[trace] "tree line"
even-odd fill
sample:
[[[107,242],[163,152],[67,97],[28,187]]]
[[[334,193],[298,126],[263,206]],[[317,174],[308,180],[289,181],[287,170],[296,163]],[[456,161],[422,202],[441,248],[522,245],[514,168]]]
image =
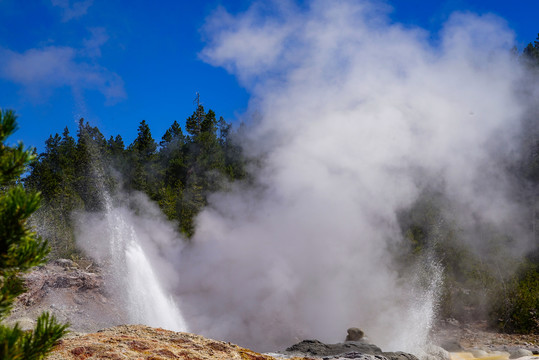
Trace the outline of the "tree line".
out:
[[[46,141],[44,150],[30,166],[30,172],[23,180],[27,189],[41,192],[43,204],[35,218],[36,223],[51,240],[54,256],[69,257],[76,253],[71,215],[76,211],[96,212],[104,209],[103,190],[114,196],[120,189],[124,192],[141,191],[157,202],[166,216],[178,224],[178,230],[189,239],[194,233],[194,218],[207,203],[207,195],[223,188],[228,183],[246,177],[245,165],[246,161],[241,148],[234,140],[237,132],[221,117],[217,119],[215,112],[200,105],[185,121],[185,134],[177,121],[173,122],[158,142],[153,137],[148,123],[144,120],[140,122],[136,139],[126,147],[120,135],[105,138],[99,129],[80,119],[75,138],[71,135],[67,126],[62,134],[51,135]]]

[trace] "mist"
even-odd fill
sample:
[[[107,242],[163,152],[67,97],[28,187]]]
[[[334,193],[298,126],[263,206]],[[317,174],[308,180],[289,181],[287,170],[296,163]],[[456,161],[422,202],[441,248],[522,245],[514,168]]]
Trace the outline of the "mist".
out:
[[[474,236],[474,229],[484,224],[510,232],[515,239],[511,251],[520,256],[533,245],[522,225],[523,209],[513,196],[514,184],[503,164],[520,158],[518,143],[526,105],[514,89],[524,73],[511,50],[515,36],[501,17],[458,12],[450,17],[438,34],[432,34],[422,29],[391,22],[389,6],[382,2],[352,1],[314,1],[302,6],[286,1],[255,3],[244,13],[232,14],[221,8],[208,18],[203,33],[207,43],[199,55],[205,62],[231,72],[252,95],[249,108],[243,120],[247,125],[243,141],[244,151],[260,161],[251,170],[251,182],[229,184],[226,191],[210,195],[209,204],[196,219],[196,233],[187,245],[171,230],[157,237],[158,229],[173,229],[156,214],[144,218],[125,215],[148,235],[144,243],[166,289],[173,293],[190,331],[263,351],[281,349],[307,337],[327,342],[343,342],[348,327],[357,326],[364,330],[370,341],[386,350],[416,351],[426,342],[437,311],[443,269],[438,259],[428,257],[403,274],[396,265],[395,245],[403,241],[397,213],[411,206],[425,189],[433,186],[449,200],[452,217],[465,238],[477,252],[487,246],[482,238]],[[102,217],[80,233],[79,239],[103,222]]]
[[[127,197],[123,194],[115,194],[116,202],[98,181],[97,185],[106,207],[102,212],[80,212],[75,215],[77,232],[76,237],[78,245],[84,252],[98,263],[104,271],[107,279],[105,291],[110,295],[123,311],[119,316],[125,323],[146,325],[164,328],[175,331],[189,331],[178,303],[181,299],[174,299],[171,294],[171,286],[179,279],[165,254],[172,258],[172,254],[178,254],[183,246],[172,224],[167,221],[156,204],[151,202],[144,193],[133,192]]]
[[[427,185],[433,182],[451,203],[456,222],[464,233],[481,223],[511,230],[515,237],[515,253],[530,248],[530,239],[521,229],[522,209],[511,197],[513,184],[500,162],[519,158],[517,143],[525,105],[516,95],[515,86],[522,75],[517,59],[510,52],[515,36],[503,20],[491,14],[454,13],[437,34],[391,22],[388,5],[378,2],[340,1],[334,2],[314,1],[304,6],[283,2],[255,3],[245,13],[231,14],[220,8],[208,20],[204,28],[207,44],[200,54],[202,60],[230,71],[252,93],[249,116],[256,113],[257,120],[250,124],[244,144],[247,153],[263,158],[263,165],[254,173],[255,183],[248,191],[239,184],[230,191],[213,195],[207,208],[199,215],[193,243],[176,265],[183,278],[177,290],[193,330],[265,350],[279,348],[307,337],[330,342],[343,341],[348,326],[362,327],[370,340],[387,350],[413,350],[425,342],[436,311],[440,269],[436,259],[421,265],[424,269],[413,274],[399,274],[389,247],[403,240],[396,215],[400,209],[410,207]],[[420,288],[417,276],[429,277],[431,286]],[[475,249],[482,249],[481,238],[468,237]]]

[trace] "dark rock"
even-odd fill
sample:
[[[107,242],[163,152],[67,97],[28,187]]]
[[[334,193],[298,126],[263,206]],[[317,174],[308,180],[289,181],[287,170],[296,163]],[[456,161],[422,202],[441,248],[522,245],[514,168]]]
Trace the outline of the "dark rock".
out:
[[[305,340],[286,349],[286,353],[294,355],[323,357],[328,360],[351,359],[372,360],[418,360],[418,358],[412,354],[401,352],[384,352],[378,347],[363,340],[357,341],[347,341],[343,343],[331,344],[326,344],[316,340]]]
[[[384,352],[381,354],[389,360],[418,360],[418,358],[414,355],[409,353],[401,352]]]
[[[350,353],[355,352],[364,354],[377,355],[382,353],[381,349],[375,345],[360,341],[332,344],[325,344],[317,340],[305,340],[286,349],[287,352],[292,353],[298,353],[322,357]]]
[[[285,350],[288,352],[295,352],[305,354],[316,355],[320,356],[329,355],[335,355],[330,352],[329,346],[317,340],[304,340],[299,343],[295,344]]]
[[[357,341],[361,340],[364,336],[364,332],[358,328],[356,327],[352,327],[347,330],[348,335],[347,336],[345,340],[346,341]]]
[[[387,360],[387,358],[383,356],[379,355],[374,355],[366,354],[358,352],[349,352],[351,353],[342,354],[334,356],[328,357],[324,357],[323,360],[343,360],[352,359],[371,360]]]

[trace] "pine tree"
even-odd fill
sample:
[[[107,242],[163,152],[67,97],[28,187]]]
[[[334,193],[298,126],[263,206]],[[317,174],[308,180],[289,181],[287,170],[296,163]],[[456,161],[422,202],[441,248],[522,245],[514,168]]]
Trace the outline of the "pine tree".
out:
[[[45,151],[39,155],[37,161],[32,162],[30,166],[31,172],[29,176],[25,180],[25,184],[33,190],[41,192],[43,198],[47,200],[52,199],[61,189],[60,185],[61,179],[59,159],[59,150],[61,138],[57,133],[53,136],[51,135],[45,142]]]
[[[129,166],[127,158],[127,154],[123,140],[121,136],[117,135],[116,137],[111,136],[107,142],[106,161],[108,166],[108,170],[113,176],[114,174],[113,181],[111,188],[115,189],[122,184],[124,180],[122,175],[127,174]]]
[[[529,65],[533,67],[538,67],[539,65],[539,33],[537,37],[537,39],[533,42],[535,43],[530,43],[525,47],[523,51],[522,56],[527,63]]]
[[[41,225],[41,234],[51,241],[52,257],[69,257],[76,249],[72,226],[72,211],[84,208],[84,204],[77,190],[82,175],[79,170],[80,163],[78,157],[77,144],[66,127],[62,136],[56,134],[46,141],[45,151],[38,156],[36,161],[32,162],[30,166],[31,172],[23,181],[26,188],[41,193],[42,205],[32,217],[32,223]]]
[[[161,186],[159,190],[158,202],[161,208],[170,220],[178,220],[180,216],[184,185],[187,174],[187,169],[185,163],[186,149],[186,139],[180,126],[176,120],[168,130],[167,129],[161,140],[158,156],[158,166],[162,173],[163,179]]]
[[[22,185],[17,183],[21,175],[34,157],[33,151],[23,149],[23,145],[19,143],[16,147],[11,147],[5,144],[6,139],[16,130],[16,118],[13,111],[0,111],[0,320],[4,319],[8,314],[16,297],[25,291],[20,273],[28,270],[32,267],[43,263],[49,251],[47,242],[40,239],[27,225],[28,218],[38,208],[40,200],[39,193],[27,193]],[[34,360],[43,359],[52,348],[58,339],[66,333],[67,325],[58,324],[54,317],[44,312],[38,319],[36,327],[32,332],[24,332],[16,324],[13,328],[0,324],[0,359],[9,360],[21,359]]]
[[[186,146],[186,139],[179,124],[175,120],[171,127],[167,129],[160,142],[159,159],[160,166],[164,171],[164,185],[167,187],[177,187],[179,182],[184,183],[186,174],[185,158]]]
[[[148,160],[152,157],[156,150],[157,145],[151,134],[150,128],[149,127],[145,120],[142,120],[138,128],[138,135],[131,146],[131,149],[137,152],[138,156],[143,160]]]
[[[78,137],[76,161],[78,178],[77,185],[77,192],[82,199],[86,210],[89,211],[98,211],[103,209],[104,205],[100,190],[100,186],[109,184],[112,182],[105,178],[105,168],[104,159],[107,149],[107,142],[102,134],[97,127],[93,127],[87,122],[85,123],[83,117],[79,121],[79,126],[77,134]]]
[[[131,183],[131,187],[137,190],[146,192],[151,198],[155,200],[158,192],[158,180],[160,176],[160,169],[157,168],[156,157],[157,144],[153,138],[149,127],[145,120],[142,120],[138,128],[138,136],[128,148],[132,168],[130,176]]]
[[[206,115],[204,109],[202,105],[198,105],[197,109],[196,110],[190,117],[186,119],[186,129],[189,134],[194,138],[195,138],[200,134],[201,130],[201,124]]]

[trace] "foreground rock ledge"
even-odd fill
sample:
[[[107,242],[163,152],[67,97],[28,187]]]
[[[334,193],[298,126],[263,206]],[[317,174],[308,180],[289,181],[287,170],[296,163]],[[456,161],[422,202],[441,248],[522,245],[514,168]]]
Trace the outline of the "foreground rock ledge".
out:
[[[102,330],[96,333],[80,335],[74,334],[61,340],[46,359],[50,360],[85,359],[110,359],[115,360],[126,359],[149,360],[181,359],[192,360],[221,359],[256,360],[266,360],[277,359],[273,357],[257,353],[230,343],[208,339],[201,336],[188,333],[181,333],[139,325],[122,325]],[[312,358],[300,357],[295,357],[292,359],[305,360]]]

